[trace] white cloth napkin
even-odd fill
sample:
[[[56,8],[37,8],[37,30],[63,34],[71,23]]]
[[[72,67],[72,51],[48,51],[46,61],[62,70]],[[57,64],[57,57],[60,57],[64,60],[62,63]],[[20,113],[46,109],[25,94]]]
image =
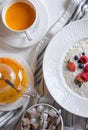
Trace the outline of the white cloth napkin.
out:
[[[39,43],[36,49],[36,53],[35,57],[37,57],[36,67],[35,70],[35,75],[34,73],[35,79],[35,86],[39,86],[40,82],[41,84],[41,89],[44,82],[43,80],[40,79],[43,79],[42,70],[42,61],[45,50],[49,42],[56,33],[61,30],[64,26],[70,22],[81,18],[85,15],[88,10],[88,0],[70,0],[67,8],[60,18],[58,18],[58,20],[48,32],[45,36]],[[13,111],[7,112],[0,112],[0,130],[6,130],[14,124],[14,118],[16,119],[16,123],[17,122],[19,118],[15,118],[19,115],[19,117],[20,117],[23,111],[22,110],[24,109],[20,108]],[[42,80],[43,82],[41,82]],[[36,61],[36,58],[35,59]]]

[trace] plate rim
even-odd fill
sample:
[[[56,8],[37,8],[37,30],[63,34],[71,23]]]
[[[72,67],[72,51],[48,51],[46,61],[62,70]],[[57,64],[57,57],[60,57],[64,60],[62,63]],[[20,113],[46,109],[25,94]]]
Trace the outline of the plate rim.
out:
[[[52,84],[47,82],[49,82],[49,79],[45,77],[47,77],[46,75],[46,72],[44,72],[48,70],[46,69],[45,71],[46,64],[46,62],[45,64],[47,57],[46,59],[48,52],[50,52],[49,48],[50,50],[51,48],[49,47],[51,47],[55,39],[57,39],[57,37],[61,35],[62,31],[64,35],[64,31],[66,33],[65,31],[67,31],[65,30],[70,28],[71,30],[74,25],[82,24],[82,28],[88,25],[88,24],[86,25],[84,24],[88,23],[88,18],[80,20],[78,20],[67,25],[59,32],[56,34],[50,42],[45,52],[44,58],[43,61],[43,73],[45,82],[48,89],[51,95],[58,104],[60,104],[60,106],[61,106],[66,110],[76,115],[83,117],[88,117],[88,112],[86,115],[82,110],[81,112],[77,111],[73,112],[75,111],[71,110],[71,108],[64,106],[63,103],[62,103],[59,101],[58,100],[55,96],[55,92],[54,94],[52,89],[51,91],[50,88],[52,85]],[[85,98],[84,100],[88,102],[88,100]],[[78,31],[74,29],[74,32]],[[83,38],[81,39],[79,39],[79,41],[83,39],[85,39]],[[68,93],[68,90],[65,90],[65,93],[67,91]],[[48,77],[49,75],[48,73],[50,72],[47,72]],[[84,33],[85,37],[86,37],[86,36]]]

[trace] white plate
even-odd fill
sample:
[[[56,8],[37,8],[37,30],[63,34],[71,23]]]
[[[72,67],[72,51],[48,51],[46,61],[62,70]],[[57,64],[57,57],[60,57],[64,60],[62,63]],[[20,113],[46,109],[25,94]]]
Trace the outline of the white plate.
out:
[[[2,22],[1,15],[2,9],[5,3],[1,6],[0,13],[0,30],[3,30],[1,31],[0,32],[0,38],[7,44],[14,47],[21,48],[29,47],[34,45],[38,43],[43,37],[46,33],[48,29],[49,23],[48,13],[47,12],[45,8],[42,3],[38,0],[34,0],[34,3],[36,3],[36,6],[38,11],[38,15],[39,19],[35,28],[31,30],[31,34],[33,38],[31,41],[28,41],[28,40],[25,34],[23,33],[19,33],[21,34],[15,33],[13,32],[8,30]]]
[[[7,54],[3,53],[5,54],[0,54],[0,57],[7,57],[12,58],[16,60],[21,64],[22,64],[23,68],[24,67],[26,71],[28,76],[29,76],[29,84],[28,82],[29,86],[27,86],[31,89],[33,89],[34,85],[34,80],[32,72],[30,67],[25,60],[20,58],[20,57],[13,55],[8,54],[6,53]],[[27,105],[29,101],[29,97],[21,96],[23,97],[21,97],[16,101],[14,103],[10,103],[5,105],[0,105],[0,111],[7,111],[16,109],[20,107],[21,106],[27,106]]]
[[[43,63],[43,68],[44,78],[48,89],[50,93],[56,101],[58,103],[64,108],[72,113],[73,113],[80,116],[87,117],[88,117],[88,99],[86,98],[84,98],[78,95],[69,89],[67,89],[66,84],[64,81],[64,78],[62,72],[63,60],[69,48],[70,48],[79,41],[84,39],[88,38],[88,19],[83,19],[85,20],[80,20],[72,23],[68,25],[59,32],[51,41],[46,50]]]

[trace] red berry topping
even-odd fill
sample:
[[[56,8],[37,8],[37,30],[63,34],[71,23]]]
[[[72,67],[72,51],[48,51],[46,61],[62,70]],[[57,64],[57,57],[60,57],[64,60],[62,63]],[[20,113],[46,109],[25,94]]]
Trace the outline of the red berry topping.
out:
[[[67,68],[69,71],[74,72],[76,69],[75,63],[70,61],[68,61]]]
[[[84,64],[88,62],[88,57],[84,55],[82,55],[80,59],[80,62]]]
[[[76,76],[74,81],[76,85],[78,85],[80,88],[83,82],[82,77],[81,79],[81,74],[80,74]]]
[[[88,72],[83,72],[81,75],[82,80],[85,82],[87,82],[88,80]]]
[[[80,74],[76,76],[75,79],[75,80],[82,81],[81,74]]]
[[[84,68],[84,72],[88,72],[88,63]]]

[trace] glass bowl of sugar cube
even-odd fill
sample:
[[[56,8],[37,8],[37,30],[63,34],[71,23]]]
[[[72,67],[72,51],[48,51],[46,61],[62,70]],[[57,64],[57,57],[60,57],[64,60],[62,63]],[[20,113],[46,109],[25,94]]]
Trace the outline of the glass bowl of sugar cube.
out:
[[[21,126],[22,130],[63,130],[63,119],[61,115],[61,110],[58,110],[52,106],[48,104],[40,103],[41,104],[37,104],[32,106],[28,109],[26,111],[23,116],[21,123]]]

